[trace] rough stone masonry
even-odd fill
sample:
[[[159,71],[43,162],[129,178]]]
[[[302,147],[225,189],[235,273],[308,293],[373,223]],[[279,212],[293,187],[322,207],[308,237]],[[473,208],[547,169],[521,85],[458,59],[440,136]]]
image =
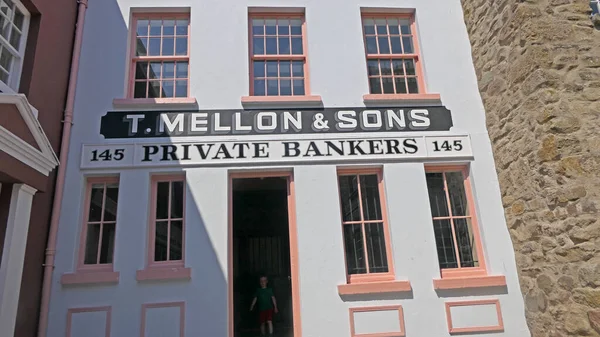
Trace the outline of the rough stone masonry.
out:
[[[528,323],[533,337],[600,336],[600,30],[594,26],[590,17],[589,0],[461,0],[472,47],[472,53],[487,117],[487,125],[492,142],[506,216],[515,250]]]

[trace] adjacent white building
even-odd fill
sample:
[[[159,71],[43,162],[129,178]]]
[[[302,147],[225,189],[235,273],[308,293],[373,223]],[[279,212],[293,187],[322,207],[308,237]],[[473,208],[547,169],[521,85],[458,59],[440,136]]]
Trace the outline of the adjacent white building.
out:
[[[277,299],[278,311],[273,317],[275,336],[313,337],[328,336],[358,337],[480,335],[529,336],[510,237],[505,223],[495,168],[459,0],[376,0],[218,1],[90,0],[85,23],[73,127],[61,215],[47,333],[48,337],[119,336],[258,336],[259,314],[248,311],[260,275],[266,275]]]

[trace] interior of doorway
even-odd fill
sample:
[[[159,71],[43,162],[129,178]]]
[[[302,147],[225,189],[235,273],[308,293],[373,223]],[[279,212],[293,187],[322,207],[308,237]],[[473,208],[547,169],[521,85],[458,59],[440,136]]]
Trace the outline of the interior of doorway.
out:
[[[232,180],[233,240],[233,285],[234,337],[252,337],[261,335],[258,308],[250,312],[250,307],[259,283],[260,276],[268,277],[268,286],[273,290],[279,312],[273,315],[274,337],[293,337],[293,316],[288,206],[288,177],[269,177],[267,178],[237,178]]]

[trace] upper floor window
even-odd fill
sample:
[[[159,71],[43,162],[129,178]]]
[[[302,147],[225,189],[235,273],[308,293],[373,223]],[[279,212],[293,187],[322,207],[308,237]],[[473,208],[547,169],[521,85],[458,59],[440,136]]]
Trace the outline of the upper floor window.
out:
[[[155,263],[163,263],[168,261],[182,263],[184,256],[184,196],[185,192],[184,187],[184,176],[165,176],[157,175],[152,178],[152,190],[153,204],[151,226],[151,239],[149,253],[149,258],[150,264]]]
[[[369,80],[370,94],[418,94],[424,91],[418,46],[415,31],[415,23],[412,16],[402,15],[371,15],[363,14],[362,20]]]
[[[84,268],[95,267],[104,267],[111,268],[113,261],[117,216],[117,212],[119,185],[119,180],[116,176],[106,178],[89,178],[87,184],[86,200],[84,224],[82,232],[82,245],[83,249],[80,254],[79,266]]]
[[[308,87],[306,63],[307,59],[305,43],[306,31],[303,15],[293,15],[289,15],[250,16],[251,34],[250,46],[251,64],[251,71],[250,96],[303,96],[308,94]]]
[[[439,263],[443,276],[449,272],[485,272],[482,254],[482,246],[479,235],[468,174],[468,169],[464,167],[437,168],[433,167],[427,169],[426,176],[438,255]]]
[[[0,0],[0,92],[9,92],[18,90],[19,83],[26,42],[29,20],[29,13],[21,3],[15,0]]]
[[[132,56],[130,88],[130,97],[137,98],[177,98],[189,96],[189,14],[140,14],[134,16],[133,29],[135,36],[132,42]]]
[[[387,221],[383,206],[384,200],[381,170],[367,170],[349,171],[340,171],[338,179],[340,198],[347,273],[349,282],[393,279],[390,240]]]

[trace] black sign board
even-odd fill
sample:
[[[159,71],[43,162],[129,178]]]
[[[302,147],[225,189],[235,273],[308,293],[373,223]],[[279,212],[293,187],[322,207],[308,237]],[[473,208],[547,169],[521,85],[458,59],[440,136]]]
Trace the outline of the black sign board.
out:
[[[241,110],[206,110],[184,111],[111,111],[102,117],[100,133],[106,138],[136,138],[228,135],[291,134],[338,133],[379,132],[448,131],[453,125],[450,111],[443,106],[427,107],[379,108],[333,108],[299,109]]]

